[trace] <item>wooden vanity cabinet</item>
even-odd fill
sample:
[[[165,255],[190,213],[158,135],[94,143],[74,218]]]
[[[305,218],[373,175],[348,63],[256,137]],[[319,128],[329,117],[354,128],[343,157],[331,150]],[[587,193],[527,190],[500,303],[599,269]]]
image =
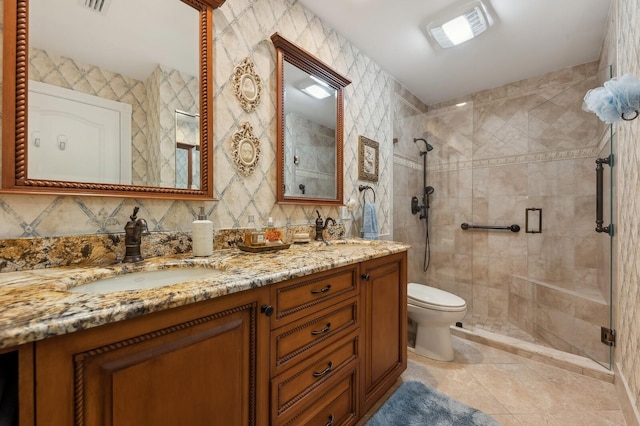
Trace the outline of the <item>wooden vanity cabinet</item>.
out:
[[[359,367],[362,341],[360,331],[359,265],[355,264],[277,284],[272,287],[271,299],[274,305],[274,314],[271,321],[271,425],[350,425],[356,422],[360,413],[358,403]]]
[[[57,337],[37,342],[35,347],[36,409],[37,425],[118,425],[191,425],[268,425],[269,337],[269,320],[261,311],[261,306],[269,304],[269,288],[260,288]]]
[[[225,425],[353,425],[392,387],[406,366],[406,256],[404,252],[214,299],[38,341],[22,356],[32,356],[36,425],[56,426]]]
[[[361,387],[361,409],[365,413],[377,402],[396,381],[407,365],[407,253],[403,252],[361,263],[360,271],[362,282],[361,289],[362,311],[364,315],[362,322],[362,339],[365,343],[362,360]]]

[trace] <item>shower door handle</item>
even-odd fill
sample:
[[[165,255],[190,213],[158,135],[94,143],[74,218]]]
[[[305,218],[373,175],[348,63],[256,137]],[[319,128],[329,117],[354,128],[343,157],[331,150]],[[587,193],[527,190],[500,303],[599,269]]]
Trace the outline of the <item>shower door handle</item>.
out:
[[[603,168],[604,170],[603,164],[608,164],[611,168],[613,165],[613,156],[611,154],[610,156],[596,159],[596,226],[595,231],[599,233],[606,233],[612,236],[613,234],[613,225],[603,226],[603,210],[604,205],[603,200]]]

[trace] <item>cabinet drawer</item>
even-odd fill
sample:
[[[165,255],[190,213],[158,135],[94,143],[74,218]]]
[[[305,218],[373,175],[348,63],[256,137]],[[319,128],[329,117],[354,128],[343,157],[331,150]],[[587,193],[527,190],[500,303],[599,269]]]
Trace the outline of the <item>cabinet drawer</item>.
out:
[[[345,374],[340,376],[334,383],[330,383],[318,389],[314,394],[311,403],[304,407],[291,418],[281,421],[275,422],[276,425],[288,425],[333,426],[342,426],[355,424],[358,417],[358,413],[356,399],[357,369],[354,367]]]
[[[272,287],[272,301],[276,312],[271,318],[271,324],[274,329],[334,304],[339,300],[357,295],[359,281],[357,277],[358,265],[349,265],[344,267],[283,283]]]
[[[272,414],[275,420],[282,417],[287,411],[294,410],[299,406],[308,404],[312,393],[335,375],[340,373],[349,363],[356,362],[358,355],[358,332],[356,331],[304,361],[287,370],[272,381]]]
[[[358,296],[341,302],[334,306],[316,313],[298,322],[282,327],[272,334],[271,350],[272,368],[272,377],[280,373],[289,366],[313,354],[354,330],[358,328]]]

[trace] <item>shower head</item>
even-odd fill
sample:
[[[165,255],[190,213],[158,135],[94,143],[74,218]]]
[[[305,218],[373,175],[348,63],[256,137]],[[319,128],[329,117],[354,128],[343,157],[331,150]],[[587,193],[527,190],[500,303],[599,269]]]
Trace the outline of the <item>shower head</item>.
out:
[[[429,144],[426,140],[427,139],[421,138],[415,138],[413,139],[414,143],[417,143],[419,141],[423,141],[425,144],[427,152],[433,150],[433,146]]]

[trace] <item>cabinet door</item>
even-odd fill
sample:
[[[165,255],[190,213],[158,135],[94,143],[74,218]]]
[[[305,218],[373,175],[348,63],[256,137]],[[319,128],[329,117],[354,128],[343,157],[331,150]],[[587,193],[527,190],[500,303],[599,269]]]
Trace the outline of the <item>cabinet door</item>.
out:
[[[361,263],[361,293],[364,319],[362,323],[364,327],[364,351],[362,373],[362,412],[366,412],[395,382],[402,372],[406,369],[407,357],[407,309],[406,252],[405,252]]]
[[[245,425],[266,424],[268,417],[268,358],[268,319],[260,313],[260,306],[268,300],[268,290],[259,289],[219,299],[44,341],[37,345],[36,364],[36,397],[38,424],[55,425],[212,425]]]
[[[34,426],[34,397],[33,392],[34,388],[33,365],[33,343],[27,343],[20,346],[0,349],[0,425],[9,425]]]

